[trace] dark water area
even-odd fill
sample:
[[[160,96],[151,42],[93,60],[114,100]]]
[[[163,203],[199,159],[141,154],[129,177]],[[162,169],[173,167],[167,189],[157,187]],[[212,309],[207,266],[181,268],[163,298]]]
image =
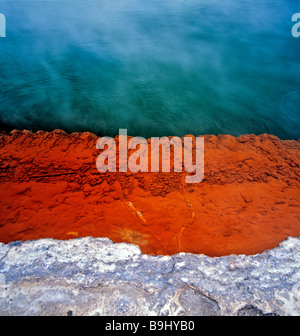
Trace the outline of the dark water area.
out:
[[[6,16],[6,38],[0,38],[0,129],[52,130],[58,128],[68,131],[90,131],[98,135],[115,136],[120,128],[128,128],[128,134],[146,137],[170,135],[183,136],[187,134],[229,134],[233,135],[271,133],[283,139],[300,139],[300,38],[294,38],[291,33],[293,13],[300,12],[300,1],[284,0],[275,1],[201,0],[160,0],[73,1],[61,0],[54,1],[0,0],[0,12]]]

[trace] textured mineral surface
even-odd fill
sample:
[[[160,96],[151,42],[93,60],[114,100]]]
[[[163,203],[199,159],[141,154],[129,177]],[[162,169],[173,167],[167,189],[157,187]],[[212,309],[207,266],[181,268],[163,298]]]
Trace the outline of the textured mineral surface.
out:
[[[275,247],[286,238],[300,236],[300,141],[283,141],[272,135],[248,135],[237,137],[226,135],[204,135],[205,166],[203,182],[195,184],[185,184],[184,173],[139,173],[99,173],[96,167],[96,160],[101,151],[95,147],[99,137],[90,133],[68,133],[58,130],[51,132],[40,131],[35,133],[14,130],[10,133],[0,133],[0,242],[7,243],[18,240],[23,241],[42,238],[69,239],[88,236],[109,238],[114,242],[126,242],[139,245],[143,253],[155,255],[172,255],[180,252],[201,253],[211,256],[222,256],[232,254],[255,254]],[[120,138],[115,137],[117,148]],[[130,148],[128,156],[136,150]],[[174,157],[171,149],[171,163]]]
[[[202,316],[235,315],[249,316],[276,315],[300,315],[300,238],[289,238],[275,248],[256,255],[232,255],[213,258],[203,255],[181,253],[171,256],[151,256],[142,254],[138,246],[125,243],[116,244],[106,238],[85,237],[69,240],[39,239],[41,240],[0,244],[0,315],[107,315],[111,316],[128,315],[175,315]]]

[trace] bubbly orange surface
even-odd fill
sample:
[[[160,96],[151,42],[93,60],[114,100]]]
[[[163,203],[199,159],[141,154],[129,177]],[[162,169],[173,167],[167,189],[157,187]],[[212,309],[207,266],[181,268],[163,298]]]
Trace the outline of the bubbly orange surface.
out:
[[[0,214],[0,241],[6,243],[17,240],[27,240],[43,238],[70,239],[87,236],[107,237],[116,242],[127,242],[139,245],[143,253],[152,254],[173,254],[181,252],[203,253],[213,257],[231,254],[255,254],[274,247],[287,236],[300,236],[300,141],[283,141],[272,135],[248,135],[236,137],[225,135],[205,135],[205,165],[204,180],[197,184],[185,184],[184,173],[99,173],[96,167],[96,159],[101,152],[95,148],[98,137],[90,133],[68,133],[58,130],[52,132],[42,132],[14,131],[10,134],[2,133],[0,137]]]

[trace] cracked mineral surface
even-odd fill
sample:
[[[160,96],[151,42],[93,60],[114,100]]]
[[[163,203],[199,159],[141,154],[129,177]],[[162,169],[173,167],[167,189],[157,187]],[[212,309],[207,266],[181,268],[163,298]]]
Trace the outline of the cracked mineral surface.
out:
[[[116,244],[106,238],[85,237],[65,241],[61,240],[47,239],[6,244],[0,244],[0,315],[90,315],[129,316],[148,315],[219,316],[223,315],[246,316],[279,315],[287,316],[300,314],[300,238],[289,238],[275,248],[256,255],[232,255],[212,258],[204,255],[182,253],[171,256],[154,256],[142,254],[138,246],[125,243]]]

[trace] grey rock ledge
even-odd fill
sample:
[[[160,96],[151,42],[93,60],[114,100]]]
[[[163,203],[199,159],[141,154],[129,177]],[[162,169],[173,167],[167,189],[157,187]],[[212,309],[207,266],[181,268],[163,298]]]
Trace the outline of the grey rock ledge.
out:
[[[149,315],[153,316],[180,315],[194,316],[199,315],[300,315],[300,238],[289,238],[275,248],[253,256],[235,255],[213,258],[207,256],[182,253],[171,256],[155,256],[143,255],[137,246],[124,243],[116,244],[106,238],[95,238],[88,237],[64,241],[50,239],[4,244],[0,244],[0,315],[107,315],[111,316],[130,315]]]

